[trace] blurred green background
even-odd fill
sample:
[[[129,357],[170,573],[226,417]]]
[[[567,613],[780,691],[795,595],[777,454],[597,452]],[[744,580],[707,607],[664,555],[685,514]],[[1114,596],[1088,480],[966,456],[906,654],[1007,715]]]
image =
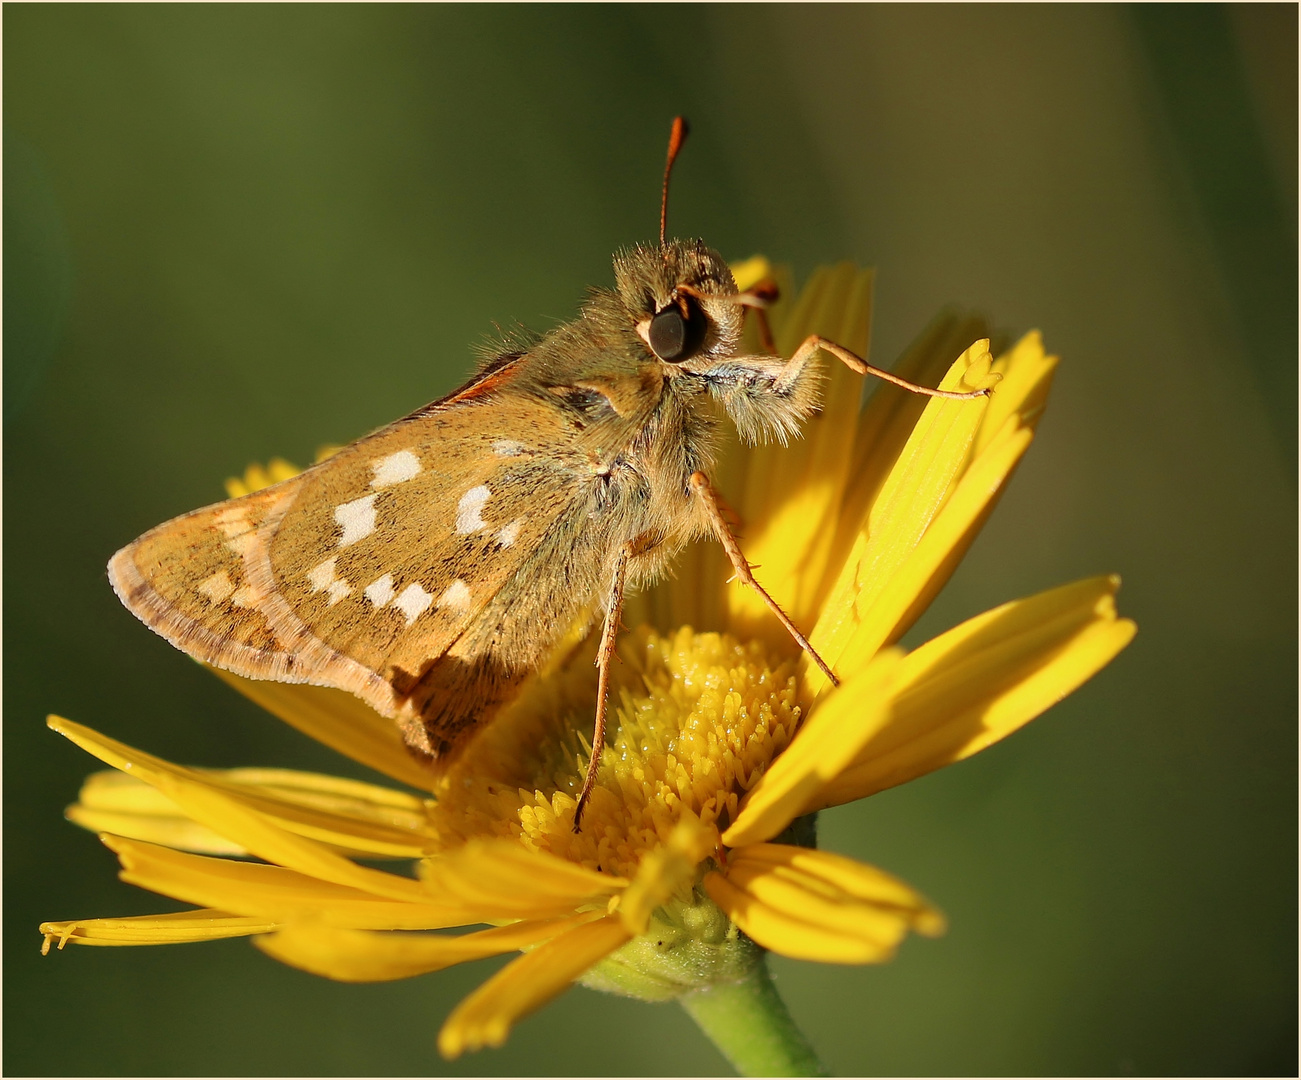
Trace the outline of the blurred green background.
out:
[[[873,359],[887,364],[945,303],[971,305],[1014,334],[1036,326],[1064,361],[1038,442],[964,565],[914,636],[935,632],[1001,601],[1104,570],[1124,574],[1121,610],[1139,620],[1139,639],[1111,668],[1027,730],[969,763],[822,817],[823,846],[878,864],[915,884],[950,915],[946,939],[908,942],[895,964],[862,970],[775,960],[779,988],[831,1068],[841,1074],[1295,1074],[1297,1042],[1296,7],[1165,6],[603,7],[21,5],[4,8],[5,1073],[11,1074],[711,1074],[728,1068],[681,1011],[574,991],[518,1027],[504,1049],[442,1063],[433,1036],[451,1006],[495,966],[491,961],[396,985],[338,986],[277,965],[243,942],[38,955],[40,919],[163,911],[168,903],[117,882],[112,855],[60,816],[93,761],[42,727],[52,709],[182,763],[349,767],[257,710],[142,627],[114,600],[103,571],[109,554],[150,525],[221,496],[221,479],[275,453],[303,462],[321,442],[347,440],[441,395],[463,378],[493,321],[546,327],[573,314],[586,286],[608,283],[613,248],[653,237],[667,123],[680,110],[695,128],[677,176],[670,224],[740,258],[759,250],[798,269],[846,257],[879,267]]]

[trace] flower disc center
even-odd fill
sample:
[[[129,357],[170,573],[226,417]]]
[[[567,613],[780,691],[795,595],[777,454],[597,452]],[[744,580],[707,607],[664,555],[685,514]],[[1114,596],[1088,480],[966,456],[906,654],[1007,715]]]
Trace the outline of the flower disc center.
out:
[[[441,842],[448,847],[476,836],[510,836],[527,845],[608,872],[632,877],[644,853],[662,843],[687,811],[718,832],[735,816],[740,799],[793,737],[801,715],[795,660],[771,656],[760,642],[741,642],[724,633],[697,633],[687,626],[665,636],[643,626],[624,637],[612,673],[607,734],[596,787],[577,834],[572,830],[573,810],[587,764],[593,722],[596,680],[591,644],[576,651],[557,672],[526,687],[517,700],[479,734],[445,776],[430,816]]]

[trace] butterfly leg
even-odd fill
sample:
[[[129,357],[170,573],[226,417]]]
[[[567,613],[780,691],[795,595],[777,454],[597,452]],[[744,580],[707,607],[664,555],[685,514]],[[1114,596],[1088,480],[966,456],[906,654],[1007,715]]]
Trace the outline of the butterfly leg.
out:
[[[702,502],[711,528],[730,560],[739,580],[756,591],[801,649],[807,653],[834,686],[839,684],[838,678],[780,606],[756,580],[734,534],[726,521],[720,499],[706,476],[701,472],[694,472],[690,478],[690,485],[693,492]]]
[[[737,301],[744,305],[756,323],[761,346],[766,353],[777,355],[778,351],[765,310],[779,298],[779,289],[773,281],[764,280],[745,292],[738,294]]]
[[[613,659],[621,620],[628,563],[653,545],[650,535],[644,535],[624,544],[616,555],[612,583],[596,662],[599,670],[596,713],[591,756],[583,784],[576,805],[573,828],[574,833],[580,832],[581,816],[596,782],[605,735],[610,665]]]
[[[862,375],[871,375],[915,393],[933,397],[961,400],[990,396],[990,389],[983,389],[966,392],[948,391],[925,387],[908,381],[867,363],[851,351],[834,342],[815,334],[805,339],[778,375],[772,387],[778,392],[794,383],[815,353],[821,348],[838,359],[855,372]]]

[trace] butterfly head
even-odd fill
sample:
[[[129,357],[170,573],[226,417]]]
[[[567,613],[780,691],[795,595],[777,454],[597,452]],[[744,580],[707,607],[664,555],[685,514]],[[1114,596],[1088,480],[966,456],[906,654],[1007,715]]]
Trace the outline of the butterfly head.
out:
[[[631,329],[639,340],[635,357],[626,358],[637,370],[641,385],[686,398],[707,393],[726,409],[745,442],[758,442],[771,437],[782,441],[799,432],[801,425],[818,407],[818,369],[808,363],[789,373],[782,359],[771,355],[745,356],[741,346],[745,307],[764,308],[776,294],[765,295],[754,289],[740,295],[731,271],[721,255],[698,240],[668,240],[666,233],[669,184],[672,168],[688,131],[684,118],[677,117],[671,133],[661,202],[659,244],[637,246],[615,255],[616,292],[604,295],[624,333]]]
[[[641,246],[618,253],[614,263],[617,291],[629,321],[646,348],[669,369],[694,370],[702,363],[711,364],[737,350],[743,323],[743,313],[735,298],[738,293],[730,270],[721,256],[701,242],[675,240],[655,247]]]
[[[730,269],[720,255],[699,240],[673,241],[666,240],[668,194],[672,169],[689,130],[685,117],[677,116],[673,122],[665,167],[660,212],[659,244],[655,247],[641,246],[616,254],[614,265],[618,293],[633,327],[653,356],[672,370],[692,370],[692,360],[713,360],[732,351],[741,337],[741,312],[735,307],[737,290]]]

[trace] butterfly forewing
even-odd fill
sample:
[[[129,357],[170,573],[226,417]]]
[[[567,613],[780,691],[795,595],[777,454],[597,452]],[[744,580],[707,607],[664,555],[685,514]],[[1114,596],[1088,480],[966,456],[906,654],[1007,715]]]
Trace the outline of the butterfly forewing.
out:
[[[515,676],[495,662],[491,649],[517,615],[509,602],[513,581],[546,550],[545,537],[582,501],[581,477],[563,451],[568,433],[562,413],[534,408],[528,424],[520,424],[510,396],[496,375],[348,447],[299,476],[254,494],[193,512],[150,531],[113,557],[109,573],[122,600],[164,637],[200,659],[251,677],[334,685],[357,694],[381,712],[400,718],[410,743],[433,756],[455,742],[457,734],[508,692]]]
[[[308,619],[317,637],[375,671],[388,666],[418,673],[421,664],[445,651],[513,576],[560,513],[574,500],[574,478],[537,447],[506,438],[461,437],[456,417],[436,414],[419,419],[420,440],[413,443],[409,427],[356,444],[336,466],[303,475],[301,494],[276,531],[270,547],[271,566],[286,600]]]
[[[254,677],[304,681],[280,635],[274,630],[266,611],[265,583],[254,584],[246,568],[271,523],[297,494],[298,478],[246,497],[200,509],[154,528],[116,554],[109,565],[110,580],[123,602],[160,634],[193,656]]]

